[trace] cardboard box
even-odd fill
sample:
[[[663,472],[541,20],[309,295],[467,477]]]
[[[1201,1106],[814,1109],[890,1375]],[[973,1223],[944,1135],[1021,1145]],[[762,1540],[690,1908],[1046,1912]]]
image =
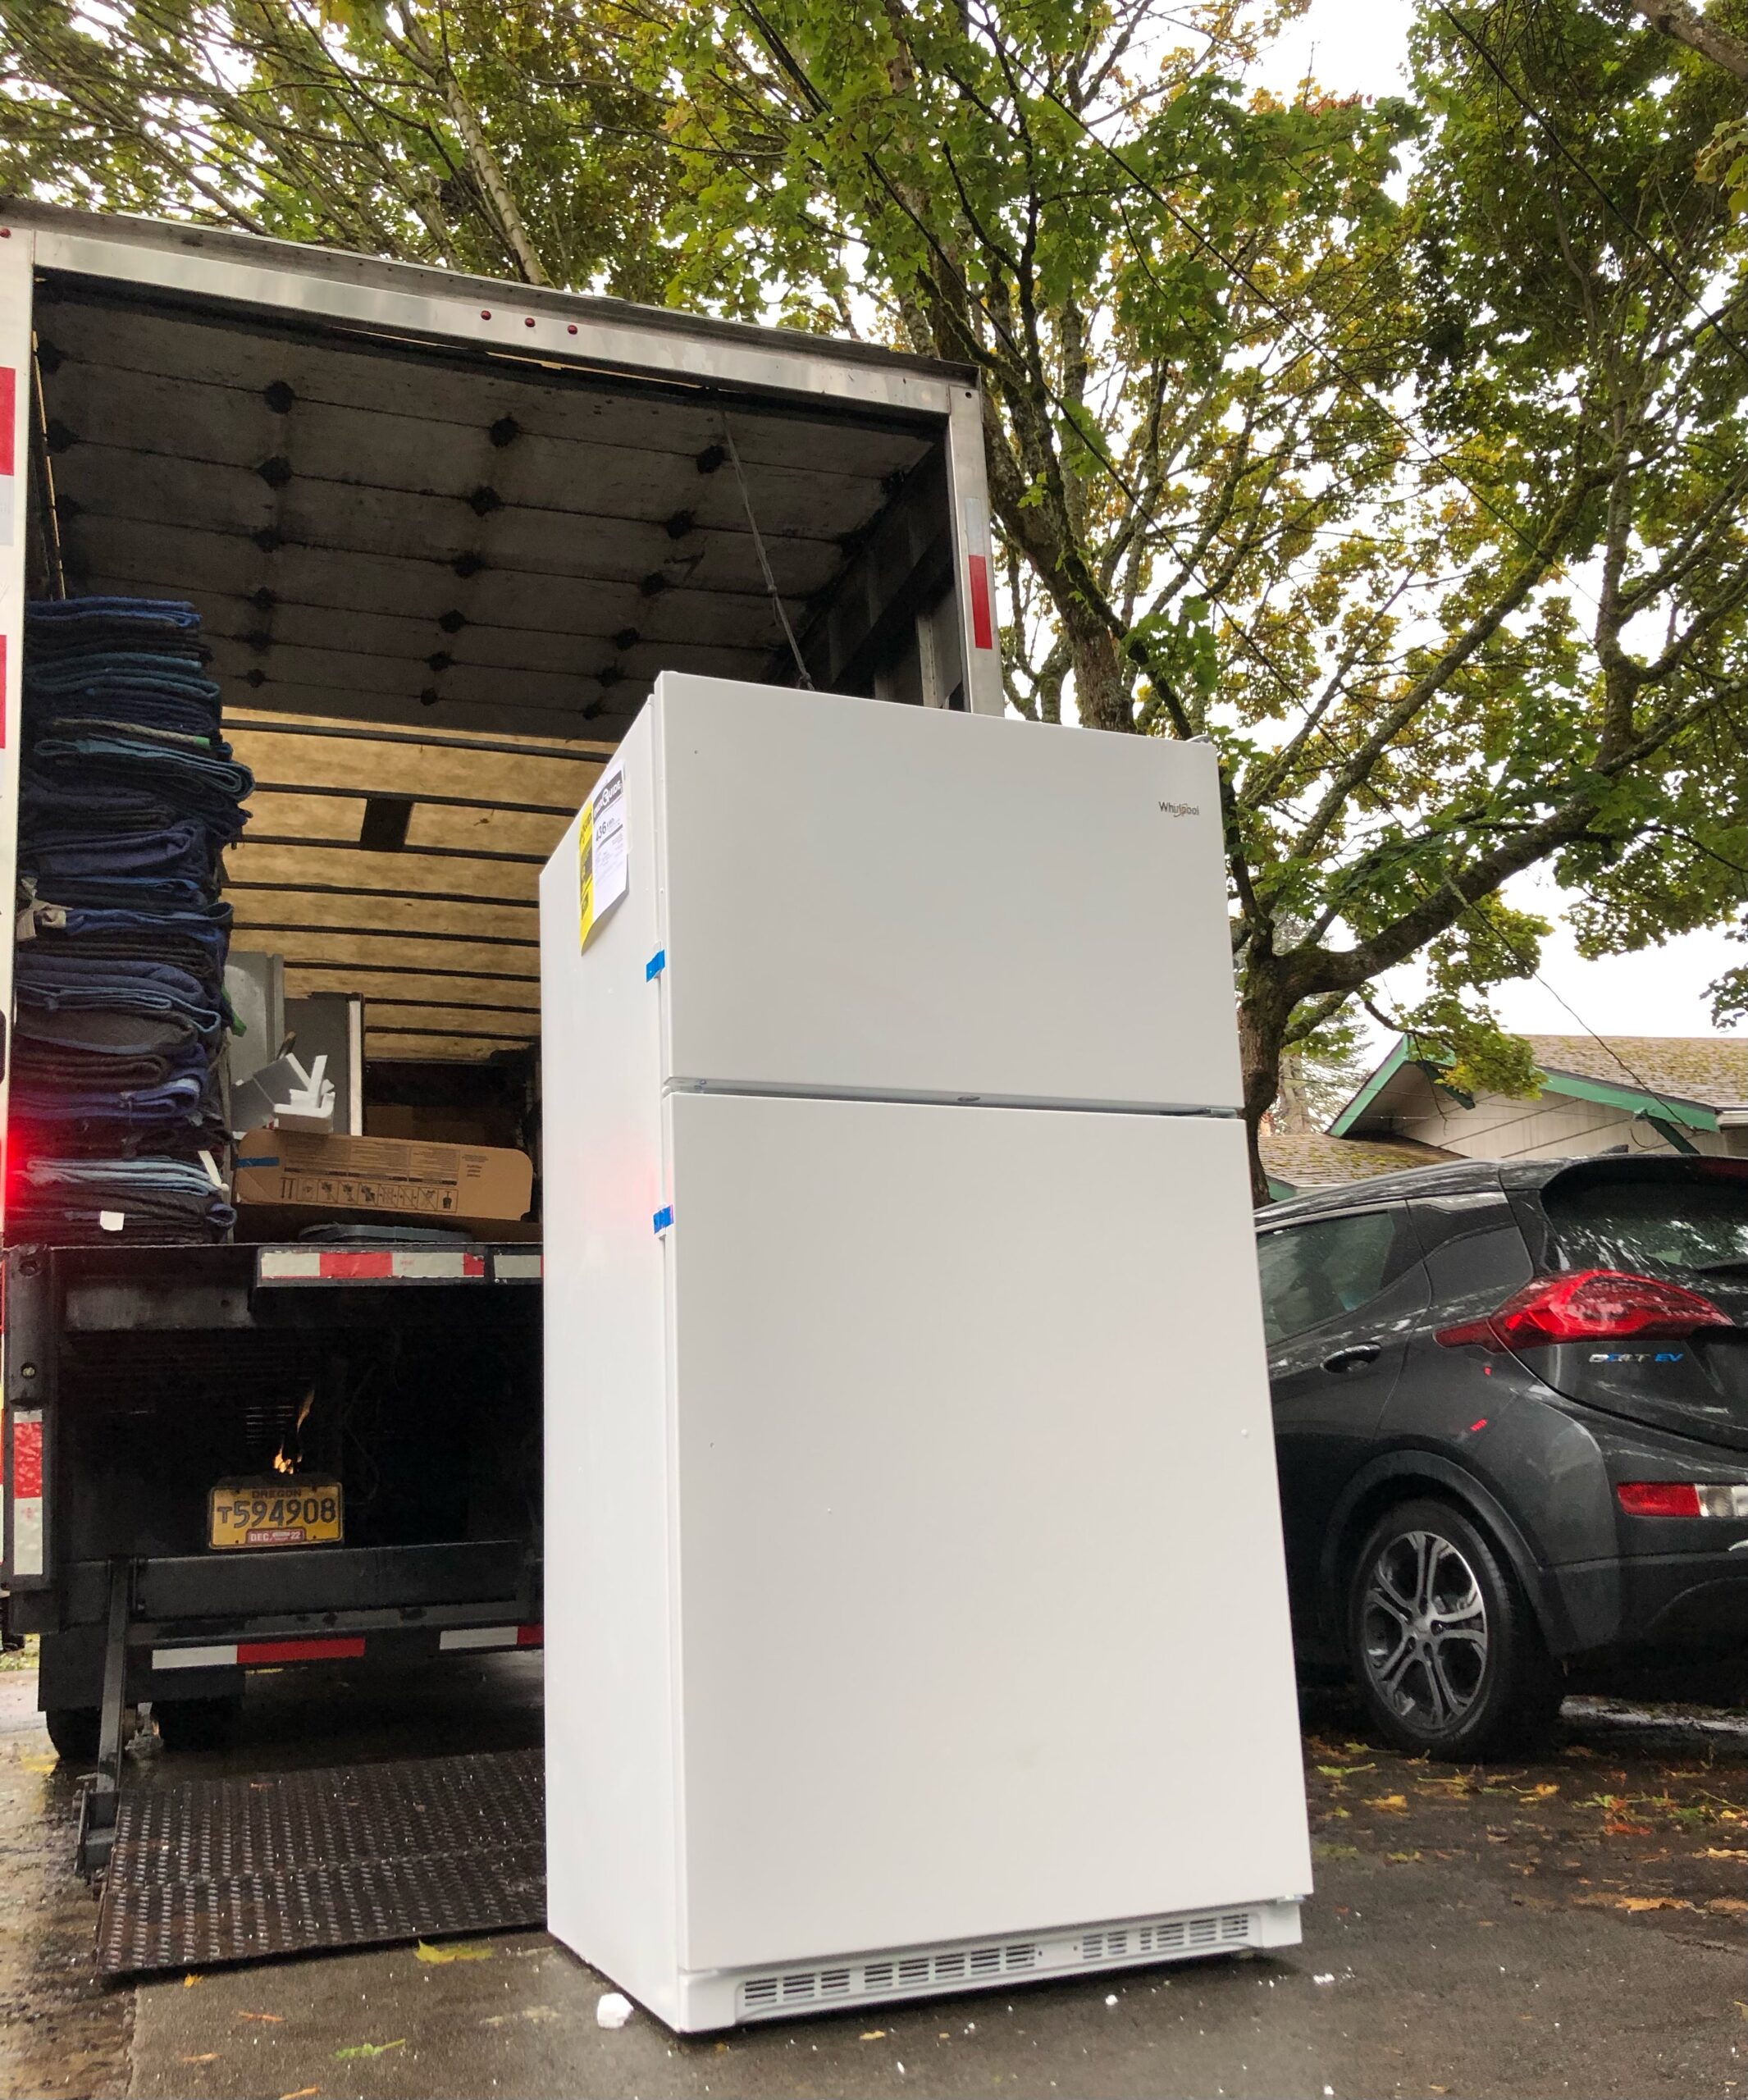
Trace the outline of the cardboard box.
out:
[[[268,1205],[324,1213],[329,1217],[386,1215],[431,1226],[521,1220],[530,1205],[533,1167],[527,1155],[511,1150],[373,1138],[301,1134],[268,1127],[251,1131],[236,1143],[234,1197],[239,1205]]]

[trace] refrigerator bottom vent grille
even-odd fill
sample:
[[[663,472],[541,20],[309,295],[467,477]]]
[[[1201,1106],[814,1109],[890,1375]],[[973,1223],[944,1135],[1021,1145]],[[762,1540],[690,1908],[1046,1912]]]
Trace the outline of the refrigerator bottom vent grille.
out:
[[[1256,1913],[1247,1910],[1161,1918],[1050,1938],[959,1943],[829,1967],[799,1969],[746,1977],[737,1986],[737,2013],[744,2020],[869,1998],[937,1993],[999,1982],[1019,1974],[1053,1972],[1093,1963],[1104,1966],[1227,1950],[1250,1944],[1254,1936]]]

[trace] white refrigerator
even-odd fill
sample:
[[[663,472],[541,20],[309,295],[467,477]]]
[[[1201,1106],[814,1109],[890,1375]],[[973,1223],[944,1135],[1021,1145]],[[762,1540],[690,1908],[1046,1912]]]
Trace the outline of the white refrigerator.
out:
[[[545,1636],[549,1923],[556,1937],[678,2030],[1296,1941],[1310,1865],[1238,1070],[1216,766],[1207,748],[667,673],[541,877],[545,1348]]]

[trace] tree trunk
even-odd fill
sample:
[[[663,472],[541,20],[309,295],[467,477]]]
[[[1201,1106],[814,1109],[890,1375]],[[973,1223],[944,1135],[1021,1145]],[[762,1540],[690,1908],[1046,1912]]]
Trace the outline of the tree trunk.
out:
[[[1259,1148],[1259,1126],[1277,1096],[1288,1011],[1273,984],[1253,985],[1248,980],[1260,973],[1255,960],[1245,971],[1246,987],[1238,1010],[1243,1108],[1248,1137],[1253,1203],[1261,1208],[1273,1200]]]
[[[1076,708],[1083,727],[1130,733],[1135,728],[1130,679],[1111,633],[1081,607],[1075,606],[1072,618],[1063,611],[1071,652]]]

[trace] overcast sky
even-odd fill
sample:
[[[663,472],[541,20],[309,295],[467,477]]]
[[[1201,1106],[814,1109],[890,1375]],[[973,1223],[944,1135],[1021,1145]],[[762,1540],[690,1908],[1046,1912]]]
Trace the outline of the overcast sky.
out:
[[[1695,1035],[1714,1034],[1705,988],[1725,970],[1748,963],[1748,947],[1718,932],[1682,936],[1640,954],[1589,961],[1579,956],[1563,922],[1561,894],[1549,880],[1531,877],[1509,886],[1512,902],[1557,921],[1555,935],[1545,944],[1541,979],[1502,988],[1493,1002],[1506,1026],[1526,1033]],[[1330,92],[1384,94],[1401,90],[1410,7],[1405,0],[1316,0],[1307,16],[1287,28],[1262,67],[1263,77],[1276,91],[1289,94],[1309,71]],[[1413,980],[1405,971],[1385,985],[1399,999],[1413,996]]]

